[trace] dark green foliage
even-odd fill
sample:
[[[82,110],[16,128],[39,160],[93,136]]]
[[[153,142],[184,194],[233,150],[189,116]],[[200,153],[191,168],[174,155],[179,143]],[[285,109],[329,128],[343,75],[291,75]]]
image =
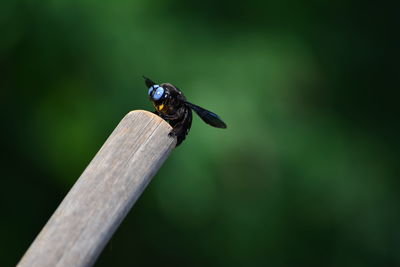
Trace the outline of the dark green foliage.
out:
[[[135,109],[152,110],[141,75],[145,74],[161,82],[169,82],[179,87],[192,102],[219,114],[230,127],[225,131],[214,130],[202,123],[194,123],[189,137],[170,157],[104,251],[95,266],[400,266],[399,164],[398,106],[399,74],[398,9],[379,2],[331,1],[182,1],[47,1],[7,0],[0,3],[0,62],[2,166],[0,201],[3,214],[0,224],[1,247],[0,252],[1,266],[14,266],[55,208],[119,121],[129,111]]]

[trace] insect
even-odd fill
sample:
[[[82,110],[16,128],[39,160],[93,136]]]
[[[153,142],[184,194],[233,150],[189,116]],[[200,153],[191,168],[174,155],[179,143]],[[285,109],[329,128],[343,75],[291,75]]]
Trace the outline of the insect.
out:
[[[144,77],[145,83],[149,89],[148,92],[149,98],[156,110],[155,113],[168,122],[173,128],[169,135],[177,137],[177,146],[181,144],[190,130],[192,122],[192,110],[194,110],[204,122],[214,127],[221,128],[226,128],[226,125],[219,116],[214,113],[187,101],[180,89],[169,83],[163,83],[159,85],[148,78]]]

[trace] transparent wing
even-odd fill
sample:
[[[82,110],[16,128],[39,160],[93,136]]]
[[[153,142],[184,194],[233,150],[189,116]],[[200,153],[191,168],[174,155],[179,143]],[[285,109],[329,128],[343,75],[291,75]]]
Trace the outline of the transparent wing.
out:
[[[186,106],[187,106],[194,110],[204,122],[214,127],[221,128],[227,128],[227,126],[222,120],[219,116],[212,112],[193,104],[185,101]]]

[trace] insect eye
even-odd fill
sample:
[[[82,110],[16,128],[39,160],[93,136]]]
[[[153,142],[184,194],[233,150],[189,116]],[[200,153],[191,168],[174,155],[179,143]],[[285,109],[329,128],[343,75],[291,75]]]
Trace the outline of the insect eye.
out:
[[[150,87],[148,91],[148,95],[150,96],[154,89],[158,88],[160,86],[158,85],[154,85]]]
[[[163,96],[164,92],[164,88],[160,87],[158,87],[155,92],[153,96],[154,101],[155,100],[158,100]]]

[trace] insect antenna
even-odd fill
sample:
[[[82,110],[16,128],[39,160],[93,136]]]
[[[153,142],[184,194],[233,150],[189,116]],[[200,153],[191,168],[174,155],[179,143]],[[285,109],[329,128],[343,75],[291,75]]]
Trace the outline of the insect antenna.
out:
[[[144,76],[142,76],[145,80],[145,85],[146,83],[147,87],[151,87],[156,84],[151,80],[148,78]]]

